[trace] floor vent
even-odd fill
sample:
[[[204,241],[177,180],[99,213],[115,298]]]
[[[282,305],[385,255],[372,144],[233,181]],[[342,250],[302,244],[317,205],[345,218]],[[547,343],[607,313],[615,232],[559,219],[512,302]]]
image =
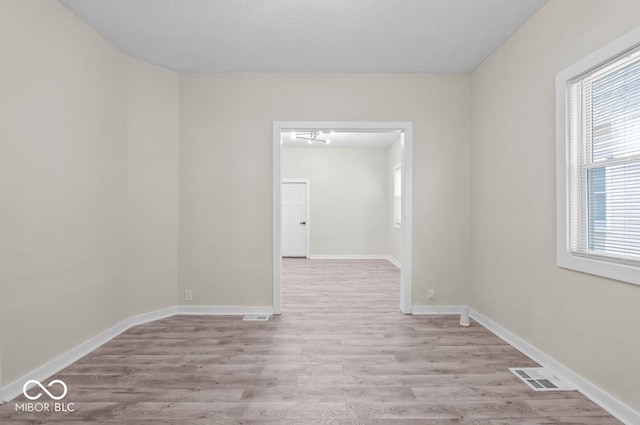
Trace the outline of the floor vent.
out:
[[[242,320],[245,321],[267,321],[269,320],[269,316],[267,315],[246,315],[248,316],[244,316]]]
[[[546,368],[509,368],[513,373],[535,391],[570,391],[575,389],[572,385]]]

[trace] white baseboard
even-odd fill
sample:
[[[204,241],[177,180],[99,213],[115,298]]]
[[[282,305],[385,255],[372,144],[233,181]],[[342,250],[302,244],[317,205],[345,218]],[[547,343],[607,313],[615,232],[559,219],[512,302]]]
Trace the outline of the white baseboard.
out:
[[[166,317],[174,315],[176,311],[175,306],[134,316],[124,320],[70,350],[27,374],[19,379],[3,387],[1,391],[4,401],[9,401],[22,393],[24,382],[33,379],[42,381],[53,375],[88,354],[133,326]]]
[[[356,254],[352,255],[351,254],[347,255],[310,255],[308,259],[315,260],[380,260],[382,259],[386,260],[389,258],[385,255],[381,254],[368,255],[370,254]]]
[[[273,308],[270,306],[261,307],[245,306],[226,306],[192,305],[181,305],[177,307],[177,314],[192,315],[273,315]]]
[[[9,401],[21,394],[24,382],[31,379],[42,381],[53,375],[106,343],[131,327],[178,314],[207,315],[270,315],[274,313],[272,307],[224,306],[208,306],[204,305],[190,306],[183,305],[175,307],[170,307],[151,312],[133,316],[115,325],[29,373],[12,383],[0,388],[0,401]],[[640,413],[620,401],[605,391],[594,385],[522,339],[473,309],[470,309],[470,317],[533,360],[557,373],[570,382],[583,394],[618,419],[627,424],[640,424]],[[412,314],[418,315],[437,314],[460,314],[465,306],[459,305],[441,305],[427,306],[412,306]]]
[[[53,375],[112,339],[120,334],[129,328],[128,319],[119,323],[61,355],[27,374],[15,381],[5,386],[2,390],[3,396],[5,401],[9,401],[16,397],[22,393],[24,383],[29,380],[34,379],[38,381],[42,381]]]
[[[172,307],[168,307],[158,310],[146,313],[139,314],[131,317],[127,320],[128,328],[135,326],[153,321],[158,320],[165,318],[170,317],[177,314],[177,307],[173,306]]]
[[[388,256],[387,254],[386,259],[397,267],[401,269],[402,268],[401,263],[400,261],[391,256]]]
[[[193,315],[271,315],[273,311],[272,307],[247,307],[225,306],[187,306],[181,305],[162,309],[133,316],[124,320],[50,361],[0,389],[0,401],[10,401],[22,393],[24,383],[29,380],[34,379],[38,381],[43,381],[106,343],[132,327],[178,314]]]
[[[450,314],[462,314],[462,309],[466,306],[458,305],[414,305],[412,307],[411,314],[416,315],[427,315]]]
[[[581,393],[615,417],[627,425],[640,424],[640,413],[620,401],[605,391],[591,383],[540,350],[473,309],[470,309],[470,317],[518,350],[539,364],[557,373],[575,386]]]
[[[311,260],[386,260],[390,262],[396,266],[396,267],[401,268],[401,262],[394,258],[388,255],[380,254],[361,254],[353,255],[310,255],[308,258]]]

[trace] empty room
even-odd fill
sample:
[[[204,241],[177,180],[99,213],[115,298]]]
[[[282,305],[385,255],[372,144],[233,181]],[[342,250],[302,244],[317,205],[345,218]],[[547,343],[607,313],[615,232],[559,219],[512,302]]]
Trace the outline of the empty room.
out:
[[[278,0],[0,0],[0,424],[242,424],[246,425],[449,424],[487,425],[540,424],[640,424],[640,0]]]

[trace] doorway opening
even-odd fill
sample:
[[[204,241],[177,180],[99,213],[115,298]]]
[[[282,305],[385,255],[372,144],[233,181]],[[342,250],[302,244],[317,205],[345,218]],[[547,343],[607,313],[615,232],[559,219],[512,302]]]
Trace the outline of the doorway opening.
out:
[[[400,310],[406,314],[411,314],[412,216],[412,123],[408,122],[273,122],[273,309],[275,314],[282,313],[282,258],[295,244],[294,256],[309,257],[309,229],[311,224],[308,219],[304,219],[300,209],[309,198],[308,191],[305,199],[301,194],[302,187],[309,188],[309,182],[303,183],[300,179],[290,180],[283,180],[282,163],[283,145],[291,139],[303,139],[310,144],[327,144],[331,132],[355,134],[360,133],[382,133],[399,139],[399,163],[394,165],[393,175],[401,177],[402,185],[393,183],[394,195],[393,209],[394,221],[402,235],[402,260],[400,275]],[[298,232],[298,236],[294,235],[293,239],[286,241],[287,247],[283,251],[283,229],[287,238],[291,237],[287,232],[286,226]],[[283,225],[283,214],[292,215],[291,225]],[[305,242],[297,238],[303,236],[306,231],[307,237]],[[283,201],[287,201],[287,211],[284,211]],[[310,213],[307,206],[306,214]]]

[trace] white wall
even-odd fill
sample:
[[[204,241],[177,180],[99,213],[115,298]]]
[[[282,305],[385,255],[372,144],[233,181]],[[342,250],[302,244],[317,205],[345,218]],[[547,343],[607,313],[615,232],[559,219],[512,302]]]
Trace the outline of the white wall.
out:
[[[278,121],[412,121],[414,133],[414,173],[413,304],[428,304],[427,288],[437,289],[437,304],[460,304],[466,302],[468,227],[468,76],[381,74],[284,74],[180,74],[180,133],[179,290],[193,289],[194,304],[270,306],[272,301],[272,229],[272,181],[272,122]]]
[[[304,178],[310,180],[310,247],[311,255],[384,255],[386,251],[386,239],[385,224],[387,216],[387,181],[386,177],[387,149],[305,148],[286,148],[282,149],[281,169],[283,178]]]
[[[135,313],[175,304],[177,256],[175,248],[177,239],[177,75],[127,58],[56,1],[3,0],[0,5],[0,200],[0,332],[2,368],[1,385],[6,385]]]
[[[0,157],[1,206],[0,229],[2,345],[2,382],[7,384],[43,363],[75,346],[127,316],[127,277],[126,144],[124,56],[57,2],[30,0],[5,0],[0,3],[0,55],[2,62],[0,73],[3,130]]]
[[[127,206],[128,210],[128,276],[131,313],[137,314],[175,305],[177,293],[178,186],[178,89],[177,74],[131,58],[126,58],[126,110],[127,114],[128,178]]]
[[[640,410],[639,328],[640,286],[614,281],[556,267],[555,237],[555,125],[554,74],[640,24],[640,2],[636,0],[552,0],[477,68],[471,76],[471,147],[470,174],[471,230],[471,269],[470,302],[471,306],[634,408]]]
[[[401,164],[401,141],[400,139],[387,149],[387,154],[386,175],[388,191],[387,194],[387,217],[385,225],[386,237],[386,254],[402,264],[403,254],[403,234],[402,229],[395,228],[394,221],[394,170],[396,166]]]

